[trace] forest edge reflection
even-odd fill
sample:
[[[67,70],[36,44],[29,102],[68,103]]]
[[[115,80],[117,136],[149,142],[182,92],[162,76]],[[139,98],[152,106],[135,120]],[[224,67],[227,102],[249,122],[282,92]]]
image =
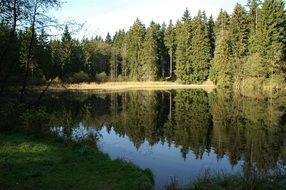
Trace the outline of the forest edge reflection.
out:
[[[64,136],[69,137],[74,136],[73,132],[81,123],[84,127],[99,131],[105,127],[109,131],[114,130],[117,135],[123,137],[127,136],[138,150],[146,140],[151,147],[157,144],[168,144],[169,146],[173,143],[180,148],[182,157],[185,158],[190,151],[196,155],[196,159],[202,159],[202,155],[214,150],[218,160],[227,155],[232,166],[236,165],[240,160],[244,160],[244,166],[250,166],[261,172],[267,172],[284,166],[286,153],[285,140],[285,98],[281,96],[258,98],[249,98],[239,95],[220,91],[216,91],[208,95],[206,92],[199,90],[180,90],[176,91],[134,91],[95,95],[64,98],[59,98],[49,99],[50,109],[56,111],[57,115],[61,115],[61,124],[56,126],[62,126]]]

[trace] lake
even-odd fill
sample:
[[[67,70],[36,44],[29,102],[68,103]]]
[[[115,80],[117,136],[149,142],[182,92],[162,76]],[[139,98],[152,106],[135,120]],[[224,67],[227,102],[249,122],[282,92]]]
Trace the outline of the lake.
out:
[[[63,138],[70,138],[75,141],[94,139],[99,149],[106,153],[113,159],[121,158],[131,162],[142,168],[150,168],[154,175],[156,189],[162,189],[174,179],[182,186],[193,182],[207,173],[243,174],[247,175],[247,167],[251,166],[255,171],[270,172],[285,165],[286,157],[286,101],[285,96],[275,95],[268,97],[246,97],[233,93],[216,91],[209,93],[202,90],[168,90],[164,91],[134,91],[90,93],[67,93],[54,95],[46,101],[48,108],[59,116],[57,124],[50,130]]]

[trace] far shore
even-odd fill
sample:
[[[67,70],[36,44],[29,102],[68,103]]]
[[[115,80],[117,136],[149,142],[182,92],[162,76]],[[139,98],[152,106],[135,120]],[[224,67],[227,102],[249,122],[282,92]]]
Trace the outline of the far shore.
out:
[[[216,87],[212,82],[208,80],[201,84],[181,84],[174,82],[166,82],[162,81],[150,82],[116,82],[94,83],[96,82],[89,83],[67,84],[55,84],[51,86],[50,86],[49,90],[52,91],[82,91],[99,90],[114,91],[135,90],[156,90],[189,89],[201,89],[206,91],[209,93],[213,91]],[[34,88],[34,89],[39,87],[31,87]]]

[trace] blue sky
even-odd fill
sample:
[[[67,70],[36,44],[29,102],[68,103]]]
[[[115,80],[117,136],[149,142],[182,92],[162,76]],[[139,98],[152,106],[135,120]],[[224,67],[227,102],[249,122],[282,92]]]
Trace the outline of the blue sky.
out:
[[[165,21],[167,23],[171,18],[174,22],[179,19],[180,19],[185,9],[188,8],[193,16],[197,13],[199,9],[205,10],[208,16],[211,14],[215,17],[217,16],[221,8],[226,10],[231,13],[236,3],[246,4],[247,0],[66,0],[61,9],[60,9],[52,13],[61,21],[73,20],[84,24],[84,28],[78,36],[80,37],[84,36],[91,37],[97,35],[105,37],[107,32],[114,34],[115,30],[122,29],[128,30],[137,17],[147,26],[152,20],[161,23]]]

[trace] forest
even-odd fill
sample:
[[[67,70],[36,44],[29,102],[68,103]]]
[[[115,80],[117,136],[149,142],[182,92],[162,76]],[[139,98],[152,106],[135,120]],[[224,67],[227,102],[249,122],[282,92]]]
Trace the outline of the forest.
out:
[[[159,145],[175,146],[182,160],[186,160],[191,153],[203,164],[205,154],[215,153],[217,162],[225,158],[232,168],[243,162],[242,174],[246,177],[238,184],[231,178],[229,189],[277,189],[286,187],[285,165],[286,161],[286,110],[285,103],[286,83],[286,13],[284,0],[248,0],[246,5],[237,3],[231,13],[221,9],[216,18],[202,10],[192,13],[186,8],[179,20],[171,20],[165,23],[150,22],[147,27],[138,17],[129,29],[118,29],[114,34],[108,33],[104,36],[83,37],[79,39],[76,34],[81,28],[82,24],[70,21],[62,23],[50,13],[54,10],[59,10],[65,1],[59,0],[0,0],[0,182],[0,189],[92,189],[156,189],[156,173],[146,167],[142,168],[128,159],[113,159],[103,152],[97,144],[103,136],[98,132],[103,129],[129,139],[137,150],[144,146],[154,147]],[[82,89],[70,90],[65,86],[72,85],[95,85],[107,82],[118,85],[125,82],[136,81],[140,85],[147,81],[161,81],[170,85],[171,89],[157,88],[133,89],[86,91]],[[180,84],[199,84],[187,86],[202,86],[210,81],[216,85],[210,91],[192,89]],[[92,133],[77,141],[75,132],[81,132],[80,127]],[[64,87],[64,91],[48,91],[52,85]],[[248,172],[252,174],[265,174],[266,178],[260,177],[248,177]],[[173,84],[181,87],[174,89]],[[275,173],[276,169],[284,173]]]
[[[61,5],[61,1],[55,0],[43,1],[39,0],[35,2],[17,0],[11,1],[3,0],[1,4],[0,49],[0,75],[1,95],[9,86],[22,86],[20,94],[22,98],[27,85],[57,82],[64,83],[119,81],[144,81],[167,80],[187,84],[199,84],[210,78],[218,87],[239,89],[244,87],[270,85],[274,88],[281,88],[285,82],[286,62],[286,21],[285,4],[283,0],[266,0],[262,2],[258,0],[249,0],[246,6],[239,4],[235,6],[232,13],[221,10],[215,21],[212,16],[208,17],[204,11],[198,11],[197,15],[192,18],[190,12],[186,9],[181,19],[175,22],[171,21],[167,24],[159,24],[152,21],[147,28],[138,18],[128,31],[118,30],[113,37],[108,33],[106,37],[97,36],[90,38],[76,39],[72,37],[71,25],[60,25],[50,16],[46,12]],[[62,35],[52,35],[50,29],[54,26],[62,29]]]

